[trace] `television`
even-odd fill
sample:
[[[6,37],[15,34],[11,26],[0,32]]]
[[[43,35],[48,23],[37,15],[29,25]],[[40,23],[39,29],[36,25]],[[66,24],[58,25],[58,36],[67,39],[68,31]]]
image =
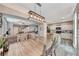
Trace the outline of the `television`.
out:
[[[60,34],[61,32],[61,27],[56,27],[56,33]]]
[[[61,30],[61,27],[56,27],[56,30]]]

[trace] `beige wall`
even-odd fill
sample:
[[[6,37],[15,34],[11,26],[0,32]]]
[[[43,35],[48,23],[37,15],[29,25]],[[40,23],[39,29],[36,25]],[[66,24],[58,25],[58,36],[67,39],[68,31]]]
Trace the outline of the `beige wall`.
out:
[[[50,29],[52,30],[56,30],[54,29],[59,26],[62,27],[62,30],[72,30],[72,25],[73,27],[72,22],[63,22],[61,23],[57,23],[50,25]]]

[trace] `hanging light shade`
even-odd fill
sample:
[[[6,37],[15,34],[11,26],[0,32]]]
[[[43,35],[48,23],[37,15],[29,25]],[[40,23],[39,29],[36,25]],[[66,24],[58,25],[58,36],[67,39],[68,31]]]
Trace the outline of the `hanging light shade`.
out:
[[[46,18],[42,16],[33,11],[29,11],[28,13],[30,18],[34,18],[35,20],[44,21],[45,19]]]
[[[43,6],[39,3],[35,3],[40,7]]]

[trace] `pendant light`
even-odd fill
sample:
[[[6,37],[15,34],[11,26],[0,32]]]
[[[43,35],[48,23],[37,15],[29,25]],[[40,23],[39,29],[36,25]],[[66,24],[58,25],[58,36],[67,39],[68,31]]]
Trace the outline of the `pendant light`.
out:
[[[41,6],[43,6],[39,3],[36,3],[36,6],[37,4],[39,8],[40,6],[40,14],[36,13],[35,11],[31,11],[31,10],[28,12],[29,16],[29,18],[33,18],[33,19],[43,22],[45,19],[46,18],[41,15]],[[35,7],[35,9],[36,9],[36,8]]]

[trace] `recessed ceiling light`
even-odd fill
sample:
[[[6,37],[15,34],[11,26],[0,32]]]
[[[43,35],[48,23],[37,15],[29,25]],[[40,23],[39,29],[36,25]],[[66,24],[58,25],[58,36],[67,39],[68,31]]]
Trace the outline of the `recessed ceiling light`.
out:
[[[33,15],[30,15],[30,17],[33,17]]]
[[[65,17],[62,17],[62,19],[65,19]]]

